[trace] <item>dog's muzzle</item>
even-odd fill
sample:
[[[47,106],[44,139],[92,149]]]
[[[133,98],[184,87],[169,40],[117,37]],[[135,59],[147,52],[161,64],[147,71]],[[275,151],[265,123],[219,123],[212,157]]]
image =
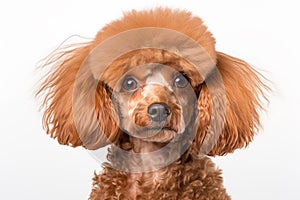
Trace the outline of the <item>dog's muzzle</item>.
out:
[[[167,104],[161,103],[154,103],[148,107],[148,113],[150,117],[153,122],[158,122],[158,123],[166,121],[167,117],[169,116],[171,112],[170,108]]]

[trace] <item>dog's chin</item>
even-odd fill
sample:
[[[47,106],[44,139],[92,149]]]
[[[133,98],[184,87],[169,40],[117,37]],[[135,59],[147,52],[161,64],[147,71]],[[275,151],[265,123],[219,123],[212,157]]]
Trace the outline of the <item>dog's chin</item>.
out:
[[[139,134],[141,137],[138,136],[138,138],[146,142],[161,143],[168,143],[172,141],[178,133],[179,132],[175,129],[171,128],[162,128],[160,129],[152,128],[150,129],[146,129],[144,130]]]

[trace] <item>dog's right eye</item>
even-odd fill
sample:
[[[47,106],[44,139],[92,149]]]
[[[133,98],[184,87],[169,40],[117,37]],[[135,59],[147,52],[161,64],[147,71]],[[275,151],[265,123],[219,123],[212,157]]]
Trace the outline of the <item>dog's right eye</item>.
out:
[[[122,85],[122,89],[126,91],[131,91],[129,92],[136,90],[138,86],[138,84],[136,80],[134,78],[130,77],[126,77],[123,81]]]

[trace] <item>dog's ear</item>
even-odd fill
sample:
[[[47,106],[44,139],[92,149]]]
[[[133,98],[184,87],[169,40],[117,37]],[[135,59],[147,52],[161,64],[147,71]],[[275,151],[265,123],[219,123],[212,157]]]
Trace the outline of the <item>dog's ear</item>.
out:
[[[198,101],[199,113],[199,126],[196,138],[197,145],[204,146],[204,153],[214,156],[217,155],[222,155],[233,152],[236,149],[245,147],[252,141],[253,137],[260,125],[259,112],[263,108],[262,99],[268,100],[263,92],[269,90],[268,86],[264,83],[265,78],[248,64],[242,60],[230,56],[223,53],[217,52],[217,66],[216,71],[221,77],[221,85],[218,86],[214,84],[214,77],[218,77],[212,74],[207,81],[211,83],[212,87],[208,87],[208,83],[204,84]],[[215,88],[222,86],[223,84],[223,90],[219,88]]]
[[[84,72],[80,73],[83,64],[91,50],[90,44],[85,46],[79,47],[72,50],[64,51],[51,57],[45,65],[53,65],[53,67],[46,76],[36,94],[37,97],[43,97],[41,108],[43,109],[43,124],[45,131],[53,138],[57,138],[58,143],[65,145],[69,145],[73,147],[79,146],[83,146],[88,149],[96,149],[104,146],[116,139],[119,129],[114,119],[112,106],[109,92],[103,83],[95,79],[87,67]]]

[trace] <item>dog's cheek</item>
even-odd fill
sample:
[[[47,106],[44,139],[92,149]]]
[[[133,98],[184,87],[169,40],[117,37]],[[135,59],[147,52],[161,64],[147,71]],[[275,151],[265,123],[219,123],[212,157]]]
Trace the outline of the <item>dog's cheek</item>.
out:
[[[177,131],[181,133],[184,129],[185,127],[185,123],[181,121],[185,120],[184,119],[183,113],[181,108],[182,107],[178,105],[174,103],[175,104],[171,104],[171,109],[170,122],[170,126],[176,129],[177,129]]]
[[[121,127],[122,129],[122,124],[124,120],[123,119],[125,115],[123,114],[125,113],[123,107],[124,109],[123,103],[124,105],[124,101],[122,97],[122,96],[114,94],[112,97],[112,104],[113,108],[115,111],[115,120],[117,123],[120,129]]]
[[[196,98],[192,97],[191,97],[185,94],[181,97],[180,96],[179,101],[181,109],[179,110],[181,110],[179,115],[181,115],[182,116],[181,123],[184,126],[188,126],[186,125],[190,124],[192,117],[195,116],[195,108],[196,108],[195,104],[196,104],[194,99]]]

